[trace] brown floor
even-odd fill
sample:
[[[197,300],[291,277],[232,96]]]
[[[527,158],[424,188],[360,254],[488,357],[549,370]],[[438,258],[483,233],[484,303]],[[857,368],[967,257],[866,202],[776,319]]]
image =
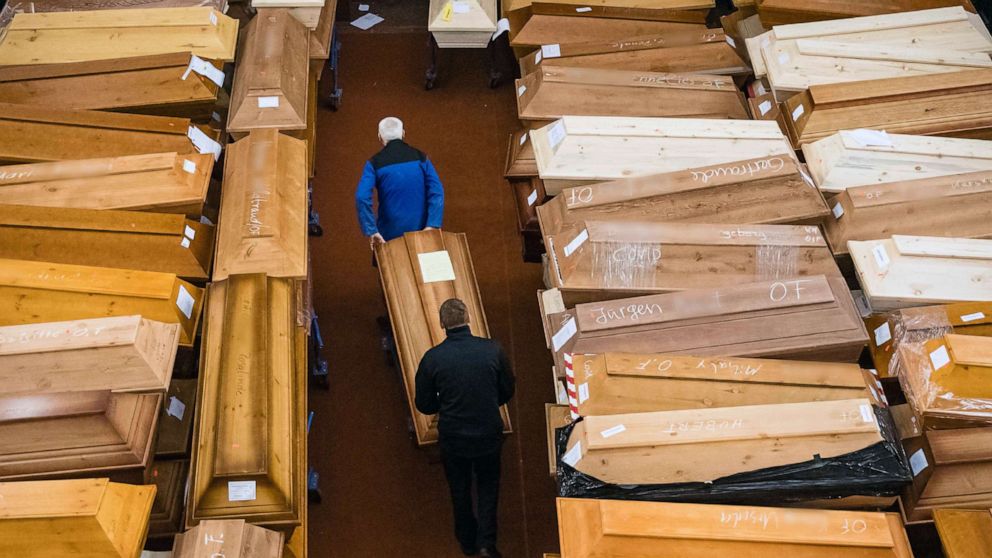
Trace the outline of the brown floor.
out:
[[[384,364],[375,320],[383,306],[367,243],[359,233],[352,195],[364,161],[377,150],[376,124],[383,116],[396,115],[406,122],[408,142],[430,154],[446,188],[445,229],[467,233],[490,328],[511,356],[517,376],[517,397],[509,404],[515,431],[504,446],[501,503],[500,548],[507,557],[534,557],[557,548],[553,482],[548,478],[543,403],[553,398],[549,354],[543,344],[535,293],[540,285],[540,266],[521,262],[512,200],[500,176],[508,132],[516,125],[512,86],[488,90],[484,51],[446,51],[437,90],[425,91],[426,33],[368,33],[342,32],[341,82],[345,96],[340,112],[322,111],[318,117],[318,158],[313,197],[326,234],[312,241],[315,300],[330,365],[330,391],[313,390],[309,403],[316,414],[310,437],[311,462],[320,474],[323,502],[310,507],[310,554],[315,557],[460,557],[451,532],[452,518],[442,469],[433,453],[416,448],[408,429],[408,408],[398,373]]]

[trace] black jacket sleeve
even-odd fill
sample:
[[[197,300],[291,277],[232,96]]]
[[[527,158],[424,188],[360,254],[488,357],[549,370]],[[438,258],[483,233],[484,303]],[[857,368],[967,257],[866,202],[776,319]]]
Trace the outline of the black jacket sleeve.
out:
[[[415,377],[415,405],[418,411],[427,415],[431,415],[435,414],[439,411],[440,406],[434,374],[433,368],[429,362],[430,356],[426,354],[418,366],[418,370]]]
[[[499,356],[498,385],[499,405],[503,405],[510,401],[514,394],[515,390],[515,378],[513,373],[511,364],[503,348],[498,346]]]

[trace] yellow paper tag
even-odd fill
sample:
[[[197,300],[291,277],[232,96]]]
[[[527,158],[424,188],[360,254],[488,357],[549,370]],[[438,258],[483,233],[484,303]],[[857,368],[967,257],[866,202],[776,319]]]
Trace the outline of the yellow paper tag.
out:
[[[447,22],[451,20],[452,15],[453,11],[453,4],[449,1],[443,9],[442,13],[442,17],[443,21]]]

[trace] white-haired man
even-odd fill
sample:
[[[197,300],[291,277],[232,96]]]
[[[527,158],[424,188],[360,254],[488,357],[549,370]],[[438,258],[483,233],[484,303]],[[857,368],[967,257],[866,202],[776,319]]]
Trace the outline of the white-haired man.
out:
[[[378,127],[378,136],[384,147],[366,162],[356,192],[356,203],[358,218],[363,234],[368,237],[372,248],[377,244],[399,237],[408,232],[441,227],[442,223],[444,200],[443,186],[432,163],[424,153],[403,142],[404,132],[402,120],[389,116],[380,121]],[[373,209],[373,190],[377,190],[378,206],[378,216]]]

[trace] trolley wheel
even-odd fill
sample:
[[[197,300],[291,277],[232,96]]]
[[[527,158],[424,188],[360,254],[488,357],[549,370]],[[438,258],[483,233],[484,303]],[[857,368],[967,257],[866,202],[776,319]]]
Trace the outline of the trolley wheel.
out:
[[[498,72],[490,72],[489,81],[489,89],[496,89],[499,85],[502,79],[502,74]]]
[[[432,90],[435,86],[436,80],[433,78],[428,77],[425,81],[425,90]]]

